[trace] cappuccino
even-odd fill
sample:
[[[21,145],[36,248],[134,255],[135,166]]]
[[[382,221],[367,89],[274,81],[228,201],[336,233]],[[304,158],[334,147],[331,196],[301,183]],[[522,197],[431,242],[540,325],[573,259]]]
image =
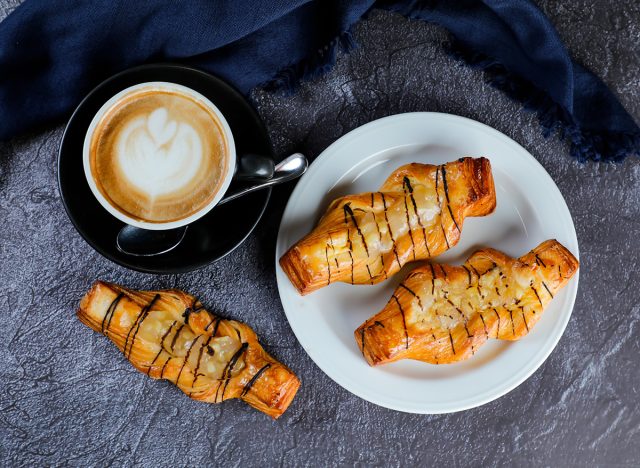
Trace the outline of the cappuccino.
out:
[[[127,219],[153,224],[178,222],[194,216],[210,205],[228,182],[230,167],[228,128],[217,114],[213,105],[195,92],[174,84],[150,83],[145,86],[137,86],[121,95],[100,115],[85,143],[85,152],[88,142],[88,160],[91,176],[96,188],[109,205]]]

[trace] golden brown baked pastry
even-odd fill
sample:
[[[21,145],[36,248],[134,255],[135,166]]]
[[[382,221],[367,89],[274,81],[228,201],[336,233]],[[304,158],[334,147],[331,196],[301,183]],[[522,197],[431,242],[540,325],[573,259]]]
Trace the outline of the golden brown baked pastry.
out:
[[[442,253],[458,242],[465,217],[487,215],[495,209],[496,199],[490,163],[486,158],[463,158],[439,166],[414,163],[403,166],[394,171],[380,188],[379,192],[345,196],[332,202],[314,230],[290,248],[280,259],[280,265],[301,294],[306,294],[337,281],[359,284],[375,284],[396,273],[406,262],[429,258]]]
[[[207,311],[195,297],[178,290],[146,291],[134,291],[114,284],[97,281],[81,301],[78,316],[83,323],[111,339],[137,369],[155,379],[161,378],[172,382],[192,399],[213,403],[237,397],[255,408],[275,418],[283,414],[296,394],[300,382],[293,372],[266,353],[259,343],[256,335],[249,326],[237,321],[224,319]]]
[[[576,258],[556,240],[548,240],[518,259],[513,259],[498,251],[489,248],[476,251],[462,267],[429,263],[413,270],[398,287],[383,310],[368,320],[355,331],[355,339],[369,365],[379,365],[403,359],[414,359],[436,364],[450,363],[468,358],[489,338],[516,340],[527,334],[539,319],[549,302],[577,271],[579,264]]]

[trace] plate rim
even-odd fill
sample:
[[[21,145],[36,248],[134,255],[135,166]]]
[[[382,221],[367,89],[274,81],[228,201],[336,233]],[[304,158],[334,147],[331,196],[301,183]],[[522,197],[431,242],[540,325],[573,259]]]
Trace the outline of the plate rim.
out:
[[[544,345],[535,353],[530,362],[532,363],[525,371],[506,380],[498,391],[489,390],[479,398],[470,398],[463,400],[453,408],[444,408],[440,410],[431,408],[418,408],[393,401],[385,401],[377,400],[368,394],[361,394],[350,388],[350,382],[341,375],[337,376],[327,371],[324,364],[319,364],[301,340],[290,320],[283,298],[283,286],[280,282],[289,281],[280,270],[279,259],[283,234],[285,218],[291,214],[292,202],[303,189],[303,181],[316,171],[311,168],[299,181],[288,200],[279,226],[275,252],[276,278],[279,297],[288,322],[297,340],[311,359],[328,377],[353,395],[376,405],[402,412],[417,414],[448,414],[467,410],[481,406],[500,398],[522,384],[541,367],[555,349],[563,335],[573,312],[578,291],[580,268],[576,273],[573,286],[567,301],[568,312],[554,328],[556,333],[549,345]],[[321,153],[313,162],[311,166],[322,167],[342,145],[375,127],[387,125],[400,119],[440,119],[456,121],[465,126],[474,127],[497,138],[523,152],[552,182],[555,193],[562,203],[561,208],[567,211],[569,233],[575,241],[575,251],[572,252],[579,261],[579,245],[574,223],[568,206],[558,186],[551,176],[537,159],[521,145],[508,136],[484,123],[465,117],[453,114],[437,112],[407,112],[383,117],[364,124],[343,135],[326,148]],[[381,152],[389,148],[380,148]]]
[[[190,66],[174,63],[159,62],[140,65],[120,71],[106,78],[88,92],[74,109],[67,121],[58,147],[55,167],[57,184],[60,201],[64,208],[66,214],[76,231],[89,246],[104,258],[126,269],[143,273],[160,275],[165,274],[182,274],[192,272],[203,268],[226,257],[240,247],[253,232],[265,213],[272,194],[272,187],[268,187],[262,190],[266,194],[263,206],[255,221],[247,231],[245,235],[230,249],[221,255],[199,264],[191,264],[185,267],[166,269],[149,268],[131,263],[127,263],[109,253],[93,242],[76,220],[76,215],[72,214],[65,198],[62,185],[60,163],[61,165],[63,147],[68,136],[67,134],[77,115],[91,98],[103,88],[113,81],[127,75],[147,70],[175,69],[198,74],[209,80],[213,79],[228,87],[249,105],[269,142],[269,152],[273,157],[273,149],[269,134],[262,119],[250,103],[246,100],[242,94],[226,81],[220,77]]]

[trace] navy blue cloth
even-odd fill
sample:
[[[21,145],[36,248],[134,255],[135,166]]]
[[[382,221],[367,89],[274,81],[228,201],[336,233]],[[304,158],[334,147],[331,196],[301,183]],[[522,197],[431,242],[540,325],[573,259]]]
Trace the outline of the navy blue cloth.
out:
[[[640,129],[604,84],[595,76],[572,60],[552,25],[540,10],[528,0],[466,0],[448,1],[353,0],[193,0],[186,2],[159,0],[141,2],[117,0],[27,0],[0,23],[0,139],[7,139],[27,130],[66,117],[90,89],[112,74],[138,64],[167,61],[189,64],[221,76],[246,93],[255,86],[290,87],[300,80],[326,70],[334,61],[336,49],[353,47],[349,32],[351,26],[375,7],[393,10],[414,18],[434,22],[448,29],[455,39],[451,51],[472,65],[485,69],[491,82],[530,109],[537,111],[546,133],[558,131],[571,140],[574,154],[581,159],[618,160],[629,154],[637,153],[640,146]]]

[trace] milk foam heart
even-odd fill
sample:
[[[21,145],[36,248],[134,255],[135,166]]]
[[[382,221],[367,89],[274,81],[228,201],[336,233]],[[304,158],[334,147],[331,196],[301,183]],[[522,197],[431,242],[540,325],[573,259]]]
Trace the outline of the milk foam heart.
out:
[[[117,155],[123,174],[131,183],[151,197],[173,192],[187,186],[196,176],[202,161],[202,141],[192,126],[187,123],[169,120],[168,111],[165,107],[159,107],[147,115],[136,118],[124,125],[117,146]]]

